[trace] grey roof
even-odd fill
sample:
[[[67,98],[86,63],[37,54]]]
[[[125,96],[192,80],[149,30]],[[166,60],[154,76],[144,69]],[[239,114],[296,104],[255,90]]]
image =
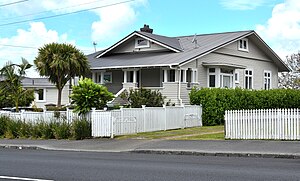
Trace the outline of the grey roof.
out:
[[[144,32],[136,32],[138,33],[160,42],[166,45],[180,50],[180,52],[169,51],[161,52],[154,52],[144,53],[140,52],[136,53],[112,54],[98,58],[95,57],[103,52],[103,51],[92,54],[87,56],[89,60],[91,65],[91,69],[100,69],[134,67],[139,67],[162,66],[179,66],[190,61],[207,54],[239,39],[249,36],[253,34],[258,36],[255,32],[251,30],[252,31],[245,31],[231,32],[210,34],[198,35],[196,37],[197,41],[197,45],[192,42],[195,35],[188,36],[172,37],[167,37]],[[281,62],[281,59],[271,50],[269,50],[270,54],[275,54],[271,57],[277,59],[277,65],[281,65],[278,70],[287,70],[286,66]],[[258,39],[262,41],[259,37]]]
[[[176,38],[168,37],[154,34],[140,31],[136,31],[137,33],[145,36],[149,38],[157,41],[163,44],[178,50],[180,51],[184,51],[183,50],[178,39]]]
[[[53,83],[49,82],[48,78],[34,78],[24,77],[26,78],[22,79],[22,85],[25,87],[55,87],[55,85]]]

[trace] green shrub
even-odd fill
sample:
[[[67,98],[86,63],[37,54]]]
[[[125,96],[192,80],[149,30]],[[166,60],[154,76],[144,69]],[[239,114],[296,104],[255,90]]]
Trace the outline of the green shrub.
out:
[[[32,133],[32,124],[30,123],[26,123],[23,121],[18,121],[17,125],[18,123],[19,125],[19,130],[17,130],[17,133],[18,137],[23,138],[27,138],[31,137]]]
[[[77,119],[73,121],[72,126],[72,137],[77,140],[81,140],[86,138],[90,138],[91,136],[91,122],[85,119],[79,120],[81,119]]]
[[[130,90],[129,94],[128,92],[123,93],[121,96],[123,99],[127,99],[130,104],[130,106],[134,108],[139,108],[143,106],[141,105],[145,105],[148,107],[161,107],[163,106],[165,97],[163,96],[162,96],[161,92],[157,91],[153,91],[149,89],[145,89],[142,88],[135,90]]]
[[[73,86],[72,89],[71,100],[72,98],[72,104],[74,104],[74,111],[79,113],[80,114],[85,114],[89,112],[92,108],[102,109],[105,105],[106,107],[107,102],[112,100],[114,97],[112,93],[108,91],[106,87],[95,83],[90,79],[86,78],[84,79],[80,79],[77,86]]]
[[[6,116],[0,116],[0,136],[4,136],[5,131],[6,133],[7,127],[7,122],[10,121],[10,118]]]
[[[7,125],[4,135],[5,138],[13,139],[14,138],[18,138],[19,136],[19,130],[21,129],[22,121],[18,120],[16,120],[8,119],[7,124]]]
[[[208,88],[204,88],[199,90],[193,88],[190,94],[190,100],[191,104],[198,105],[202,104],[203,112],[202,117],[203,125],[217,125],[224,124],[224,115],[226,110],[232,110],[255,109],[263,109],[286,108],[300,108],[300,90],[284,89],[260,90],[246,90],[238,88],[234,89]]]
[[[54,137],[57,139],[67,139],[69,138],[71,134],[70,133],[70,124],[65,120],[61,120],[63,121],[53,123],[53,127],[52,130],[54,134]]]

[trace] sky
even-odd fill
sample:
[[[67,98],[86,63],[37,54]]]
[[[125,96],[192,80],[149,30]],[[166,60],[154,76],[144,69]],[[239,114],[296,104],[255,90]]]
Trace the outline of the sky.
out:
[[[144,24],[148,24],[155,31],[152,33],[167,36],[176,36],[250,30],[255,30],[270,47],[284,60],[289,55],[296,53],[300,50],[300,0],[84,0],[0,0],[0,66],[2,67],[6,62],[21,63],[21,57],[27,59],[31,64],[37,55],[39,47],[52,42],[73,44],[85,54],[89,54],[94,52],[93,41],[97,44],[95,49],[100,50],[110,46],[134,31],[140,29]],[[33,69],[26,74],[30,77],[37,77],[38,73]]]

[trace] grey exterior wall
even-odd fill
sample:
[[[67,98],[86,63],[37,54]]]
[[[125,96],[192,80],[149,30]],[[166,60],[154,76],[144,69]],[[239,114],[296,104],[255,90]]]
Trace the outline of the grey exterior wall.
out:
[[[205,62],[214,63],[212,62],[221,63],[226,63],[242,65],[247,67],[247,69],[253,70],[253,89],[264,89],[264,71],[272,71],[272,78],[271,80],[272,84],[272,88],[278,88],[278,69],[274,62],[266,56],[263,52],[258,49],[256,45],[252,43],[248,38],[249,52],[238,51],[238,43],[236,42],[218,50],[198,59],[198,79],[200,87],[206,87],[208,86],[207,68],[202,66],[202,63]],[[242,88],[245,88],[244,83],[245,77],[245,73],[244,69],[238,69],[235,71],[239,72],[239,83],[235,85]]]
[[[161,85],[161,72],[160,68],[153,68],[149,69],[141,69],[141,86],[144,87],[160,87]]]
[[[168,51],[168,49],[163,47],[159,45],[154,43],[155,42],[150,42],[150,47],[144,48],[135,48],[135,39],[139,37],[136,36],[134,37],[133,37],[117,47],[110,53],[122,53],[137,52],[154,51]]]
[[[108,91],[109,91],[115,94],[119,92],[122,88],[123,87],[122,82],[123,84],[123,78],[124,74],[122,70],[108,70],[105,72],[112,72],[112,83],[106,83],[105,86],[107,87]]]

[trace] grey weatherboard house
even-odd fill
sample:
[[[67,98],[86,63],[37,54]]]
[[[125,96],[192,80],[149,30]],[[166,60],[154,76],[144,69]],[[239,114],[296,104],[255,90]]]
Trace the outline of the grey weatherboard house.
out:
[[[142,87],[147,89],[158,90],[167,97],[166,101],[170,101],[176,105],[189,104],[189,93],[192,87],[221,87],[232,88],[239,87],[247,89],[268,89],[277,88],[278,80],[278,72],[289,71],[288,68],[279,57],[258,35],[255,31],[243,31],[220,33],[186,36],[170,37],[153,34],[153,30],[146,25],[139,31],[135,31],[105,50],[94,53],[87,56],[91,64],[92,78],[94,82],[107,86],[108,90],[112,92],[117,96],[125,90],[134,89]]]

